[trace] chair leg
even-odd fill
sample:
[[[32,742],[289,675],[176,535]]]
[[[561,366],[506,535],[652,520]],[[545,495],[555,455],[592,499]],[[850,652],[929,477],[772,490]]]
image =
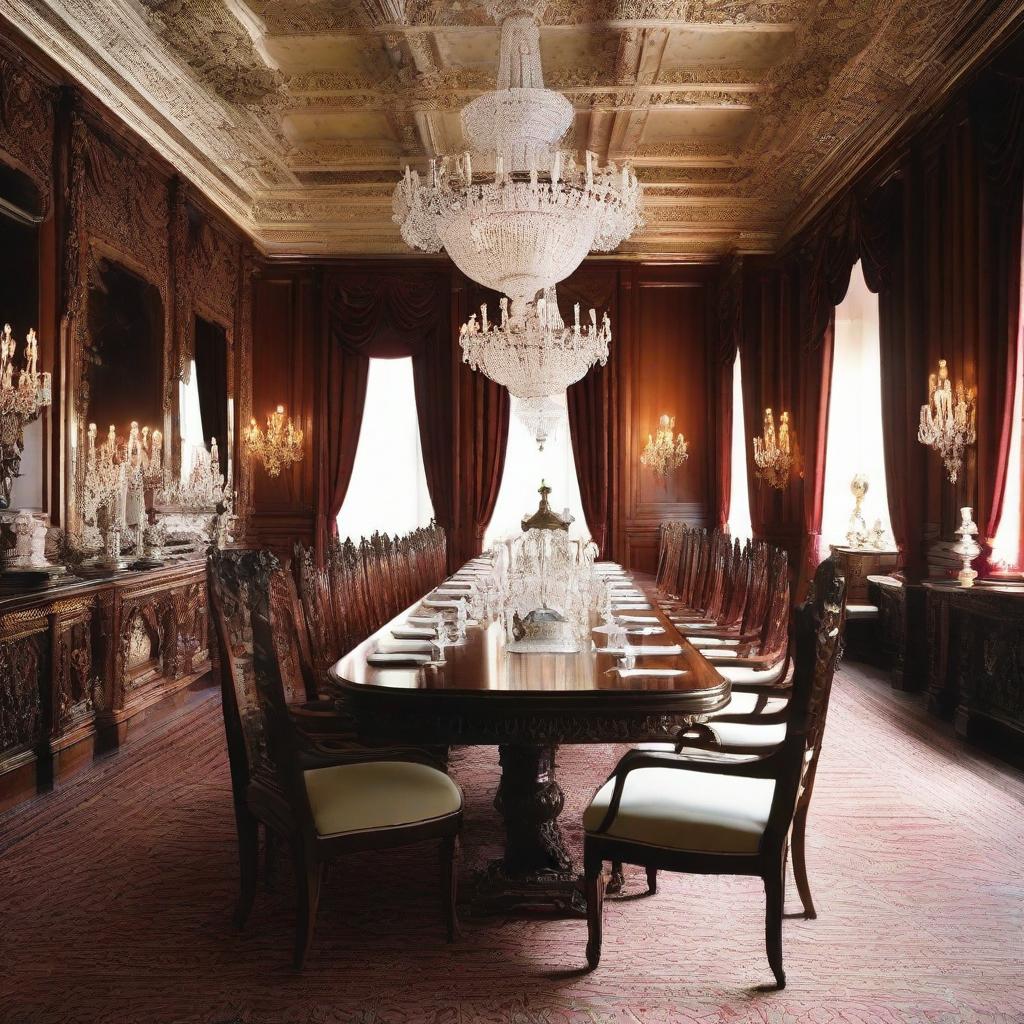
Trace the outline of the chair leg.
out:
[[[296,880],[297,913],[294,958],[294,965],[297,970],[302,968],[314,935],[322,875],[322,864],[313,860],[299,843],[292,849]]]
[[[589,970],[595,970],[600,963],[602,944],[603,922],[603,908],[605,881],[603,871],[603,862],[599,859],[585,854],[585,892],[587,904],[588,930],[588,939],[586,954]]]
[[[785,878],[784,864],[772,871],[764,877],[764,882],[766,897],[766,920],[765,927],[767,956],[779,990],[785,988],[786,980],[782,955],[782,923],[783,919]]]
[[[457,836],[452,836],[442,839],[440,849],[441,885],[442,906],[447,940],[450,943],[454,941],[458,932],[458,927],[456,907],[457,887],[456,857],[457,849]]]
[[[646,867],[646,875],[648,887],[648,891],[650,895],[655,895],[657,892],[657,869],[652,867]]]
[[[791,843],[793,873],[804,911],[804,917],[811,920],[816,919],[816,913],[811,894],[806,868],[805,845],[805,838],[807,814],[807,806],[798,809],[794,821]]]
[[[240,929],[244,927],[253,905],[257,889],[259,854],[259,820],[245,807],[235,806],[239,851],[240,877],[240,893],[234,916],[235,926]]]

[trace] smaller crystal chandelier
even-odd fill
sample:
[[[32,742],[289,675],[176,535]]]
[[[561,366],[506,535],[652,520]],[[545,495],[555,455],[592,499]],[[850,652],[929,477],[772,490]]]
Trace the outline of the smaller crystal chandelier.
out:
[[[674,417],[661,415],[656,437],[649,434],[648,442],[640,458],[641,464],[652,469],[657,474],[664,477],[680,466],[688,459],[688,445],[683,434],[674,435]]]
[[[946,360],[939,359],[938,373],[929,375],[929,400],[921,409],[918,439],[921,443],[935,450],[942,458],[951,483],[956,483],[966,448],[975,443],[977,438],[975,425],[976,409],[976,394],[974,389],[965,389],[962,381],[954,388],[950,379]]]
[[[530,433],[537,443],[539,451],[543,451],[546,442],[556,436],[558,428],[565,414],[564,406],[553,396],[542,396],[544,397],[523,399],[518,402],[516,409],[517,417]]]
[[[24,449],[24,427],[38,417],[42,409],[50,405],[52,400],[51,373],[38,371],[38,340],[34,330],[29,331],[26,339],[25,364],[15,381],[15,366],[16,344],[10,324],[5,324],[0,340],[0,510],[9,508],[14,478],[20,475],[21,455]]]
[[[764,414],[764,422],[763,437],[753,437],[754,458],[758,476],[772,487],[780,490],[784,488],[790,476],[793,464],[790,439],[789,412],[781,412],[778,433],[776,433],[772,408],[766,408]]]
[[[277,477],[283,468],[302,459],[303,453],[303,431],[294,427],[290,417],[285,423],[284,406],[278,405],[273,413],[267,417],[267,428],[265,434],[259,427],[256,420],[252,418],[243,436],[245,446],[250,455],[260,460],[269,476]]]
[[[611,334],[610,321],[606,313],[599,326],[595,309],[589,311],[589,325],[580,324],[580,305],[576,302],[574,324],[570,328],[565,325],[559,313],[555,288],[551,286],[532,302],[509,301],[505,296],[500,299],[500,322],[489,322],[486,305],[481,305],[480,321],[475,314],[459,329],[464,361],[521,399],[538,399],[561,393],[581,379],[595,362],[607,363]]]

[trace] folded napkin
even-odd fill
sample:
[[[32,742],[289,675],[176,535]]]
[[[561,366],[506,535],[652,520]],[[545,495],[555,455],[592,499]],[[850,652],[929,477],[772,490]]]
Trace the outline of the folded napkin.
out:
[[[616,671],[621,678],[656,677],[675,677],[685,675],[687,670],[681,669],[637,668],[629,669],[617,668],[612,671]]]
[[[637,657],[678,655],[682,653],[682,647],[678,645],[658,645],[636,646],[630,645],[630,653]],[[621,647],[597,648],[597,653],[621,655],[625,652]]]
[[[395,638],[408,640],[433,639],[436,635],[436,630],[424,627],[397,627],[392,630],[392,634]]]
[[[607,580],[607,585],[609,588],[616,589],[633,586],[632,578],[626,578],[611,578]]]
[[[628,635],[648,636],[662,634],[665,632],[664,628],[656,625],[644,626],[629,628],[626,631]]]
[[[421,602],[425,607],[440,608],[457,608],[459,605],[459,600],[426,598]]]
[[[626,614],[617,616],[620,621],[624,623],[640,623],[642,624],[657,623],[658,619],[654,616],[650,616],[630,615]]]
[[[378,652],[367,656],[367,664],[374,665],[394,666],[403,665],[422,665],[432,660],[429,654],[413,652],[396,652],[392,653]]]
[[[613,603],[647,603],[647,599],[643,592],[638,590],[616,590],[611,593],[610,597]]]
[[[706,659],[713,661],[723,659],[733,659],[739,657],[739,651],[728,649],[709,649],[701,652]]]
[[[433,592],[431,596],[432,598],[436,597],[450,599],[458,601],[460,597],[468,600],[472,595],[473,591],[446,587],[440,587]]]
[[[649,603],[635,602],[613,602],[611,606],[613,613],[621,611],[641,611],[648,610],[653,611],[652,607]]]
[[[699,649],[704,648],[713,648],[737,646],[740,641],[736,639],[726,639],[696,636],[689,639],[692,645]]]

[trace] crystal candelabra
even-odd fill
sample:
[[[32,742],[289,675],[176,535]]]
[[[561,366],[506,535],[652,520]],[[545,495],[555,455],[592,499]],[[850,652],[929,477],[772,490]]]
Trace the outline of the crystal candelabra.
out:
[[[195,512],[219,512],[231,506],[231,484],[220,471],[219,449],[216,438],[212,438],[209,451],[203,446],[197,446],[187,478],[179,483],[164,485],[158,497],[158,505],[171,506]]]
[[[591,250],[611,251],[641,225],[641,186],[629,167],[599,166],[594,154],[587,151],[584,165],[578,166],[573,153],[556,148],[573,121],[573,105],[561,94],[544,88],[539,39],[539,21],[543,0],[524,0],[513,5],[496,0],[486,6],[501,26],[497,88],[473,100],[462,112],[462,130],[472,150],[454,159],[432,160],[426,181],[408,167],[393,197],[394,219],[409,247],[429,252],[444,250],[470,279],[521,301],[568,277]],[[488,166],[488,175],[474,174],[473,159]]]
[[[763,436],[753,438],[754,458],[758,476],[772,487],[780,490],[784,488],[792,470],[793,461],[791,449],[789,417],[789,412],[781,412],[779,427],[776,434],[773,412],[771,408],[765,408]]]
[[[966,448],[976,442],[976,394],[974,389],[966,389],[961,381],[954,388],[950,378],[946,360],[940,358],[937,374],[930,374],[928,402],[921,407],[918,441],[939,453],[947,471],[949,481],[956,484]]]
[[[285,411],[283,405],[278,405],[273,413],[267,417],[267,428],[265,432],[260,429],[255,418],[250,419],[250,423],[243,436],[246,449],[251,456],[260,460],[269,476],[277,477],[283,468],[301,460],[303,456],[303,430],[294,427],[290,417],[285,422]]]
[[[464,362],[507,388],[512,395],[525,399],[538,399],[561,393],[581,379],[596,361],[603,365],[607,362],[611,331],[609,318],[605,315],[599,325],[595,309],[589,310],[589,324],[580,324],[580,303],[574,305],[574,324],[566,327],[559,312],[555,290],[552,286],[532,302],[500,300],[500,320],[496,323],[489,320],[486,305],[481,306],[480,319],[474,313],[459,331]]]
[[[516,408],[517,417],[537,443],[539,451],[543,451],[547,440],[555,438],[559,426],[565,415],[565,408],[554,396],[542,396],[544,397],[521,399]]]
[[[38,340],[34,330],[29,331],[26,339],[24,367],[15,375],[16,344],[10,324],[5,324],[0,340],[0,510],[9,508],[14,479],[20,475],[21,456],[24,449],[24,427],[39,416],[42,409],[52,402],[51,374],[38,370]]]
[[[114,425],[110,425],[105,439],[97,446],[97,428],[95,423],[89,423],[80,503],[85,548],[92,549],[102,548],[103,554],[93,563],[102,570],[115,570],[127,564],[121,558],[122,545],[130,538],[135,553],[141,556],[148,520],[145,494],[162,486],[164,469],[161,431],[143,427],[133,420],[127,440],[119,442]]]
[[[688,445],[682,432],[677,435],[674,432],[675,419],[665,414],[660,417],[656,436],[649,434],[648,441],[640,457],[641,464],[651,469],[657,474],[664,477],[684,463],[688,458]]]
[[[971,567],[972,560],[981,554],[981,549],[975,538],[979,531],[972,517],[973,508],[969,507],[960,508],[961,518],[961,524],[955,532],[961,539],[951,550],[962,559],[962,566],[957,576],[962,587],[967,588],[972,587],[979,573]]]
[[[852,548],[861,548],[867,544],[869,537],[869,533],[862,509],[863,500],[869,490],[869,482],[867,477],[862,474],[855,474],[851,481],[850,489],[855,499],[855,505],[850,517],[846,537],[848,545]]]

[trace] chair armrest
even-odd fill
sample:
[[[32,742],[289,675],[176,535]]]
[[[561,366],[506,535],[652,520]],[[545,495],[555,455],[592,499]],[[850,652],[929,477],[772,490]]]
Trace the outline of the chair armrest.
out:
[[[775,778],[779,767],[778,747],[770,753],[761,757],[751,757],[748,761],[715,763],[689,759],[677,753],[630,750],[620,760],[606,782],[616,780],[607,813],[595,832],[600,833],[606,832],[617,815],[626,779],[630,772],[637,769],[651,767],[660,767],[752,778]]]

